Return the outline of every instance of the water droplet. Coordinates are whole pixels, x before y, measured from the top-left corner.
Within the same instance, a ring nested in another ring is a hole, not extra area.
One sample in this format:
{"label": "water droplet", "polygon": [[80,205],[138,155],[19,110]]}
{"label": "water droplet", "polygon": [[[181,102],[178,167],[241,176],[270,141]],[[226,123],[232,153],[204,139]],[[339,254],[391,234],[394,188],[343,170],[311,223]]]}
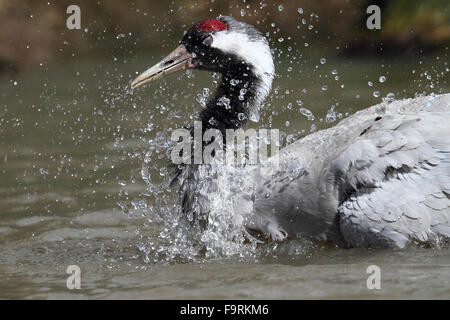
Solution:
{"label": "water droplet", "polygon": [[386,81],[386,77],[384,76],[380,76],[379,78],[379,82],[382,83]]}
{"label": "water droplet", "polygon": [[211,117],[208,121],[210,125],[214,126],[215,124],[216,126],[217,122],[214,118],[215,117]]}
{"label": "water droplet", "polygon": [[368,86],[372,87],[373,85],[373,84],[370,80],[368,83]]}
{"label": "water droplet", "polygon": [[311,111],[305,108],[300,108],[299,110],[301,114],[302,114],[307,117],[308,120],[314,120],[315,118]]}
{"label": "water droplet", "polygon": [[279,5],[278,8],[278,9],[280,12],[283,11],[284,8],[283,5]]}
{"label": "water droplet", "polygon": [[206,101],[205,97],[201,94],[197,94],[196,96],[196,100],[202,107],[206,107]]}
{"label": "water droplet", "polygon": [[328,123],[336,121],[336,114],[333,108],[331,109],[327,112],[327,113],[325,121]]}
{"label": "water droplet", "polygon": [[326,59],[325,58],[321,58],[320,61],[321,64],[325,64],[326,63]]}
{"label": "water droplet", "polygon": [[324,85],[321,87],[322,91],[327,91],[328,88],[327,85]]}
{"label": "water droplet", "polygon": [[380,92],[378,91],[374,91],[373,94],[373,96],[377,98],[380,97]]}
{"label": "water droplet", "polygon": [[303,12],[304,12],[302,8],[298,8],[297,11],[299,14],[303,14]]}
{"label": "water droplet", "polygon": [[243,8],[240,13],[242,15],[240,16],[245,16],[246,12]]}
{"label": "water droplet", "polygon": [[388,103],[390,103],[394,101],[395,99],[395,94],[393,93],[388,93],[384,99],[382,100]]}
{"label": "water droplet", "polygon": [[216,103],[219,106],[224,106],[226,110],[231,108],[230,103],[230,99],[224,96],[223,96],[219,98]]}

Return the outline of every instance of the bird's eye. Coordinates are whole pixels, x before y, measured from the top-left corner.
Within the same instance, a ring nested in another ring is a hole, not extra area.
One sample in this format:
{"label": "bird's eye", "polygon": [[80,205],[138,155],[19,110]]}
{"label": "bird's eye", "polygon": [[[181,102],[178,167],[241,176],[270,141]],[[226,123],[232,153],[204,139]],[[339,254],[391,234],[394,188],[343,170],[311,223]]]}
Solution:
{"label": "bird's eye", "polygon": [[213,37],[210,35],[207,36],[207,37],[203,39],[202,44],[206,46],[211,46],[211,45],[213,42]]}

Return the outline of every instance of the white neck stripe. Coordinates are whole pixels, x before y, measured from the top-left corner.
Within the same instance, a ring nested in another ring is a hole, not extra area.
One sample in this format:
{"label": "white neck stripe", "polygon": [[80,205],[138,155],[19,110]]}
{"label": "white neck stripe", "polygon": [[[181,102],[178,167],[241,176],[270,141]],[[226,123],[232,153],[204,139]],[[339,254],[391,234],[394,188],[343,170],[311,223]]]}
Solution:
{"label": "white neck stripe", "polygon": [[249,105],[250,119],[257,121],[258,117],[258,111],[260,106],[270,91],[274,75],[274,67],[273,60],[267,40],[263,37],[256,39],[250,39],[247,34],[231,30],[218,32],[213,35],[213,41],[212,46],[228,54],[232,54],[237,56],[251,66],[255,75],[260,81],[259,85],[256,88],[256,92],[254,100]]}

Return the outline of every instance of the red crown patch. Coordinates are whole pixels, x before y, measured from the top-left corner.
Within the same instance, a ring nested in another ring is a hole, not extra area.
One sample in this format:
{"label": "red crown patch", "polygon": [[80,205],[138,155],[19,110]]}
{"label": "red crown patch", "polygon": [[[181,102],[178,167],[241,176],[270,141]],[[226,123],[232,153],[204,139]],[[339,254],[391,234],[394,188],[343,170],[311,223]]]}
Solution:
{"label": "red crown patch", "polygon": [[196,29],[203,32],[209,32],[226,30],[227,28],[226,24],[222,21],[217,19],[208,19],[198,23],[196,26]]}

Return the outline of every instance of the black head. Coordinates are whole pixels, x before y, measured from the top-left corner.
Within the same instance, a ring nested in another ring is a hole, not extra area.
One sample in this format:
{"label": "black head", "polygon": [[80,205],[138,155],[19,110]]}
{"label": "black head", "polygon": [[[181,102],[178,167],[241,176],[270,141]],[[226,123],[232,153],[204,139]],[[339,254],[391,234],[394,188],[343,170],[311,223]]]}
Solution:
{"label": "black head", "polygon": [[182,40],[180,46],[173,51],[168,56],[134,80],[132,86],[136,88],[165,75],[181,70],[194,68],[224,73],[230,70],[243,69],[240,71],[245,72],[242,66],[245,65],[247,70],[252,72],[257,76],[265,76],[269,75],[270,81],[273,76],[274,69],[269,47],[267,42],[263,35],[252,26],[229,17],[222,16],[216,19],[211,19],[203,20],[197,23],[187,31]]}
{"label": "black head", "polygon": [[[274,74],[274,64],[268,43],[264,36],[251,25],[238,21],[231,17],[221,16],[216,19],[203,20],[197,23],[187,31],[178,47],[162,60],[136,78],[132,83],[132,87],[136,88],[163,76],[185,69],[197,69],[218,72],[224,74],[220,95],[229,94],[240,104],[239,93],[242,88],[252,93],[246,101],[246,113],[252,117],[256,114],[259,106],[269,92]],[[233,87],[235,82],[240,82],[243,88]]]}
{"label": "black head", "polygon": [[218,33],[229,32],[229,29],[226,23],[223,19],[207,19],[199,22],[189,29],[181,41],[181,45],[183,45],[189,53],[193,55],[191,62],[194,68],[222,73],[235,68],[242,64],[242,59],[231,52],[223,52],[220,48],[213,46],[214,40]]}

